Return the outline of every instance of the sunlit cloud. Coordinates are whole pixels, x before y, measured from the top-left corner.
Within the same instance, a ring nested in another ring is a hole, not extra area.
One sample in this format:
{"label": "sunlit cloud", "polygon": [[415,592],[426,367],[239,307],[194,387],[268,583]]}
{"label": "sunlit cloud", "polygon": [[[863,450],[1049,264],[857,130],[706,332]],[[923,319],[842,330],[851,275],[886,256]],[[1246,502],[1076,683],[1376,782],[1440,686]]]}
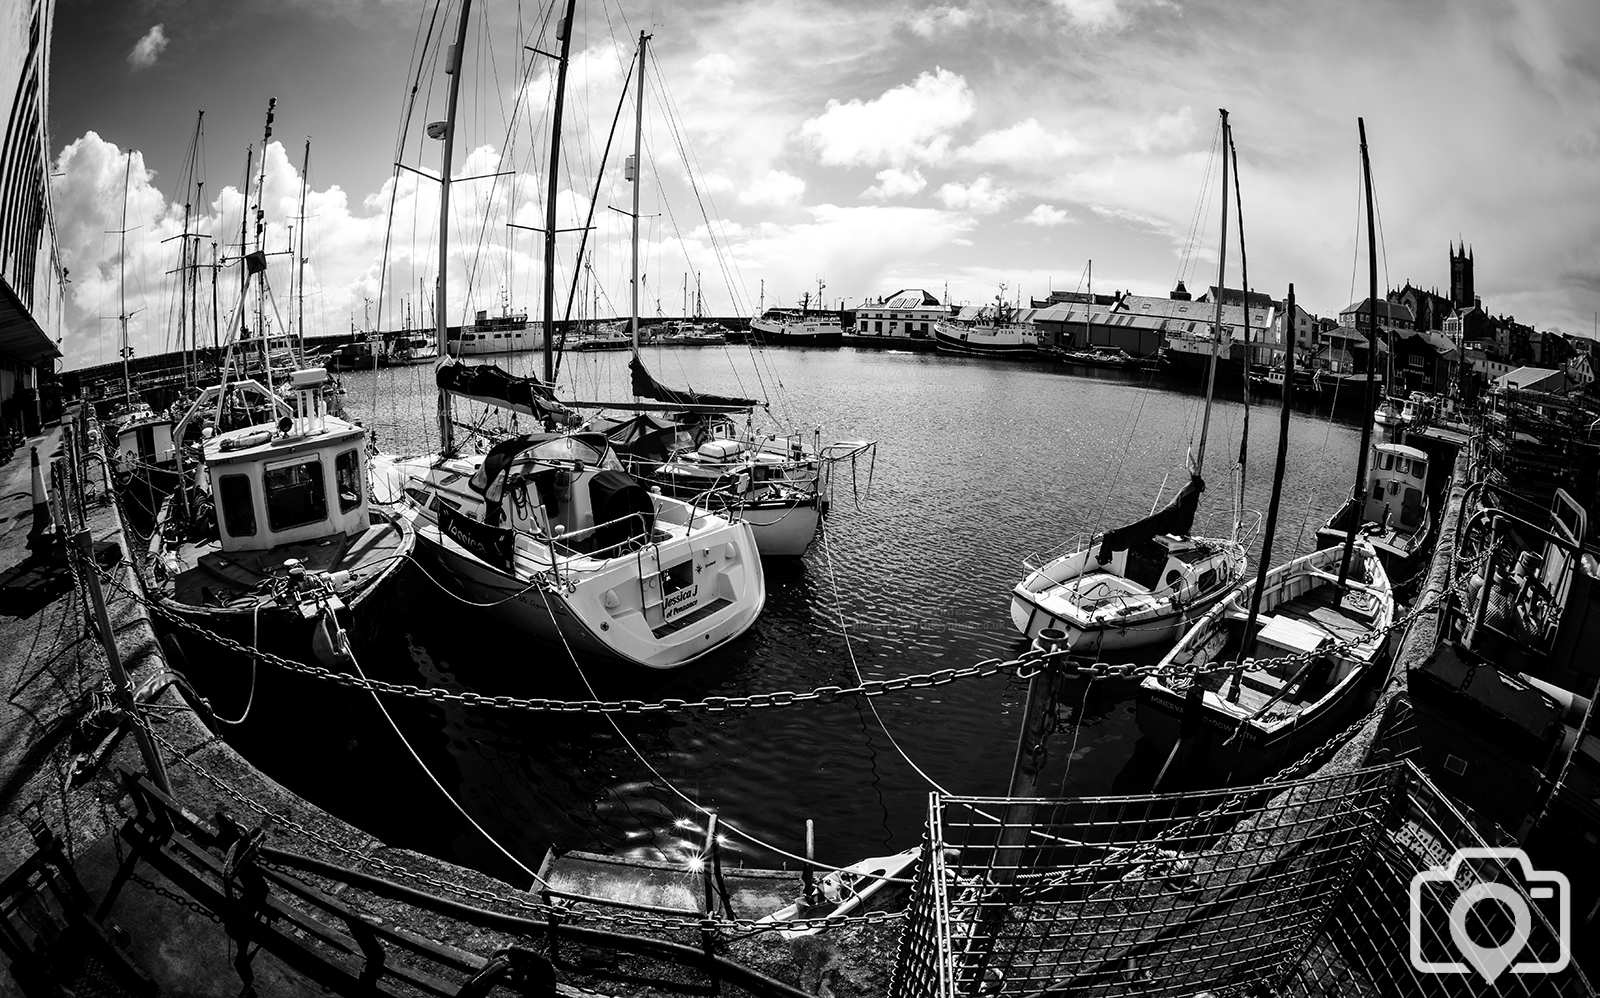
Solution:
{"label": "sunlit cloud", "polygon": [[1074,220],[1066,211],[1047,204],[1039,204],[1026,215],[1019,220],[1023,223],[1042,227],[1052,227],[1069,224]]}
{"label": "sunlit cloud", "polygon": [[917,169],[903,170],[891,167],[875,174],[878,183],[861,192],[863,197],[876,200],[884,200],[915,195],[923,190],[927,184],[926,178]]}
{"label": "sunlit cloud", "polygon": [[995,184],[989,176],[983,175],[969,184],[947,183],[939,188],[935,196],[944,206],[953,210],[985,214],[994,213],[1019,196],[1015,191],[1008,190]]}
{"label": "sunlit cloud", "polygon": [[829,100],[825,112],[803,123],[800,134],[826,166],[902,166],[911,161],[935,162],[945,157],[951,145],[951,131],[971,117],[975,108],[974,94],[962,76],[938,67],[933,73],[921,73],[913,83],[895,87],[870,100]]}
{"label": "sunlit cloud", "polygon": [[162,24],[158,23],[150,28],[148,32],[136,42],[127,55],[127,63],[136,71],[152,67],[169,44]]}

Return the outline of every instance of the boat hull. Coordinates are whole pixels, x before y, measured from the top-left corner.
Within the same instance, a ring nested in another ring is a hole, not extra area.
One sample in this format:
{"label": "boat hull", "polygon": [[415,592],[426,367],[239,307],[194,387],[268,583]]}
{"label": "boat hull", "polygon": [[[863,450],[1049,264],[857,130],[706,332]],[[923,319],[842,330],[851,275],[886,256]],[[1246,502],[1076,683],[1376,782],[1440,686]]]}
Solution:
{"label": "boat hull", "polygon": [[970,334],[951,332],[936,326],[934,331],[935,345],[938,352],[974,356],[998,356],[1032,358],[1038,355],[1037,337],[1031,332],[1018,332],[1013,335],[999,334],[974,336]]}
{"label": "boat hull", "polygon": [[810,546],[816,535],[821,517],[821,498],[813,491],[802,498],[791,500],[756,501],[736,509],[736,515],[751,526],[758,551],[762,557],[801,557]]}

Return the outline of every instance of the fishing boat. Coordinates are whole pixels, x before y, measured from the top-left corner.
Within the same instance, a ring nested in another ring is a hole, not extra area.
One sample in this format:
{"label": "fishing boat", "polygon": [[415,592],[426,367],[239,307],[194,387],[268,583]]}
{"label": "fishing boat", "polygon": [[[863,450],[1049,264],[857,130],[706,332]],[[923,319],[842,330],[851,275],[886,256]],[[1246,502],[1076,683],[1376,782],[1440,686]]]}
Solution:
{"label": "fishing boat", "polygon": [[[1251,782],[1273,774],[1332,736],[1348,721],[1362,693],[1387,668],[1391,653],[1396,598],[1381,557],[1353,523],[1340,544],[1297,557],[1268,571],[1285,473],[1292,394],[1286,394],[1282,406],[1277,462],[1260,571],[1200,618],[1163,659],[1157,672],[1141,681],[1136,715],[1142,736],[1158,749],[1170,746],[1158,784],[1176,761],[1178,774],[1202,773],[1225,782]],[[1358,119],[1366,194],[1369,250],[1374,234],[1370,164],[1363,121]],[[1373,423],[1365,422],[1356,482],[1361,489]],[[1375,253],[1369,252],[1369,279],[1374,290],[1377,278]],[[1376,345],[1376,319],[1368,314],[1368,343]],[[1288,297],[1290,315],[1294,309],[1292,285]],[[1364,408],[1372,411],[1370,394]]]}
{"label": "fishing boat", "polygon": [[[327,661],[338,660],[341,628],[357,646],[376,635],[393,603],[397,572],[414,547],[415,535],[405,520],[369,507],[367,430],[327,413],[322,394],[328,374],[313,367],[290,375],[297,396],[293,408],[274,396],[271,389],[251,380],[246,386],[272,399],[278,419],[205,435],[196,482],[174,493],[162,507],[150,545],[151,587],[162,606],[212,634],[298,659],[316,652]],[[211,386],[197,399],[183,423],[209,418],[215,426],[229,387]]]}
{"label": "fishing boat", "polygon": [[[834,347],[842,345],[844,330],[839,313],[810,308],[811,297],[809,292],[803,295],[798,308],[776,307],[767,309],[759,316],[750,320],[750,334],[756,343],[771,346],[795,346]],[[827,286],[820,281],[816,300],[820,306],[822,300],[822,290]]]}
{"label": "fishing boat", "polygon": [[[421,552],[446,591],[487,607],[488,613],[526,633],[587,656],[658,669],[687,665],[745,633],[765,606],[765,580],[750,527],[670,496],[649,492],[625,471],[604,434],[545,431],[500,437],[485,454],[460,454],[454,442],[453,399],[461,398],[536,417],[552,427],[573,422],[570,411],[554,399],[553,344],[544,341],[544,380],[514,377],[492,365],[469,366],[447,355],[436,368],[441,451],[417,457],[382,456],[373,462],[384,483],[380,494],[397,498],[397,514],[415,527]],[[558,171],[551,171],[546,208],[543,328],[554,328],[555,222]],[[441,218],[447,220],[460,72],[450,74],[441,166]],[[446,351],[448,225],[439,225],[438,346]],[[562,32],[550,162],[559,162],[562,100],[571,32]],[[455,53],[464,52],[470,1],[458,13]],[[626,173],[638,197],[635,157]]]}
{"label": "fishing boat", "polygon": [[1353,527],[1371,544],[1398,589],[1419,578],[1427,571],[1437,527],[1436,503],[1442,496],[1442,482],[1448,478],[1430,477],[1430,456],[1418,448],[1396,443],[1375,443],[1370,450],[1367,489],[1347,499],[1316,533],[1319,548],[1342,544]]}
{"label": "fishing boat", "polygon": [[[850,915],[864,909],[873,897],[897,880],[911,880],[923,851],[920,845],[892,855],[865,859],[846,867],[828,872],[817,881],[813,896],[809,901],[803,896],[792,903],[757,920],[756,925],[779,925],[800,920],[816,920]],[[784,939],[796,939],[821,933],[826,926],[813,926],[777,929]]]}
{"label": "fishing boat", "polygon": [[1064,349],[1053,352],[1052,357],[1061,362],[1083,366],[1118,369],[1133,369],[1144,366],[1146,362],[1129,354],[1118,346],[1095,346],[1085,349]]}
{"label": "fishing boat", "polygon": [[541,349],[544,345],[543,326],[530,324],[527,312],[513,312],[508,303],[503,301],[500,316],[491,316],[487,310],[476,310],[474,322],[456,330],[449,331],[446,345],[435,345],[439,354],[448,353],[454,356],[472,356],[507,353]]}
{"label": "fishing boat", "polygon": [[937,352],[967,355],[990,356],[1034,357],[1038,354],[1039,340],[1034,326],[1023,318],[1017,309],[1004,300],[1005,285],[1001,285],[999,294],[991,305],[975,309],[964,309],[959,315],[942,319],[935,324],[933,330]]}
{"label": "fishing boat", "polygon": [[[1194,537],[1191,533],[1205,482],[1202,478],[1217,368],[1217,352],[1213,350],[1207,372],[1204,414],[1188,481],[1168,505],[1135,522],[1098,534],[1069,540],[1057,557],[1024,559],[1025,578],[1012,589],[1011,621],[1023,635],[1035,639],[1043,628],[1056,628],[1066,632],[1065,646],[1075,653],[1090,655],[1175,641],[1190,624],[1217,604],[1242,577],[1248,566],[1248,545],[1242,517],[1236,519],[1230,536],[1223,538]],[[1223,114],[1222,235],[1217,287],[1224,287],[1228,214],[1228,128]],[[1212,328],[1221,328],[1220,295]]]}

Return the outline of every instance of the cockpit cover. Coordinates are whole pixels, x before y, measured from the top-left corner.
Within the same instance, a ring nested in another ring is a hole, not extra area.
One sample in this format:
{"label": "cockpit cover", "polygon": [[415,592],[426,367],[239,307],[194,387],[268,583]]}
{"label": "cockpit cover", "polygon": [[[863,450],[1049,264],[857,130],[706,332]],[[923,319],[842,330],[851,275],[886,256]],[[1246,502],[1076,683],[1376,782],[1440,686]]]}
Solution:
{"label": "cockpit cover", "polygon": [[493,402],[543,417],[564,417],[569,411],[554,399],[552,386],[536,378],[514,376],[493,364],[470,365],[448,361],[436,369],[436,382],[439,388],[454,393]]}
{"label": "cockpit cover", "polygon": [[649,494],[630,476],[621,471],[607,470],[594,474],[589,483],[591,505],[597,529],[593,533],[595,551],[617,546],[640,534],[648,535],[654,524],[654,504]]}

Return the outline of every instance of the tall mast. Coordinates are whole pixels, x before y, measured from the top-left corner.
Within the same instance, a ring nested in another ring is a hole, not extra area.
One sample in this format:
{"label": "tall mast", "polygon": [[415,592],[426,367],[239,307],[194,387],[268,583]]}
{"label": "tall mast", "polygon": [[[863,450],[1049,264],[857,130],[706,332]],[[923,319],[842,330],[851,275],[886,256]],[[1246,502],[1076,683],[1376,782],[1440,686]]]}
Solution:
{"label": "tall mast", "polygon": [[[1221,231],[1213,334],[1208,365],[1204,414],[1198,448],[1192,474],[1199,477],[1203,468],[1214,390],[1215,377],[1221,340],[1222,320],[1222,303],[1225,269],[1228,222],[1229,148],[1231,134],[1226,109],[1219,109],[1222,131],[1222,198]],[[1248,322],[1248,301],[1246,307],[1246,322]]]}
{"label": "tall mast", "polygon": [[1376,320],[1377,264],[1370,163],[1363,118],[1358,117],[1358,123],[1367,215],[1367,234],[1369,254],[1369,282],[1367,335],[1369,352],[1363,410],[1362,435],[1355,480],[1352,492],[1353,513],[1347,533],[1338,580],[1340,587],[1345,584],[1350,566],[1356,534],[1361,521],[1361,504],[1366,488],[1368,453],[1371,443],[1374,409],[1377,343]]}
{"label": "tall mast", "polygon": [[[275,114],[276,98],[270,97],[264,129],[263,150],[257,185],[255,237],[256,251],[263,255],[262,263],[264,268],[266,254],[264,239],[265,193],[264,189],[266,162]],[[265,326],[265,269],[258,284],[256,302],[256,316],[258,344],[262,367],[267,384],[271,384],[271,356]]]}
{"label": "tall mast", "polygon": [[119,239],[119,316],[124,388],[124,405],[131,405],[132,395],[129,358],[130,352],[127,328],[128,313],[126,307],[125,287],[126,217],[129,185],[131,174],[131,149],[127,155],[125,167],[125,183]]}
{"label": "tall mast", "polygon": [[302,184],[300,198],[299,224],[300,228],[300,250],[297,256],[297,281],[298,299],[297,303],[298,321],[298,352],[304,353],[304,266],[307,259],[305,253],[305,205],[307,190],[310,141],[308,137],[305,144],[302,168]]}
{"label": "tall mast", "polygon": [[[447,52],[445,71],[450,77],[447,102],[447,116],[442,135],[443,141],[440,181],[439,261],[438,266],[436,312],[436,346],[441,363],[448,354],[447,331],[447,299],[449,194],[462,56],[464,49],[471,0],[462,0],[455,41]],[[442,453],[449,454],[454,451],[450,396],[446,390],[439,389],[437,404]],[[430,137],[441,137],[433,124],[428,129]]]}
{"label": "tall mast", "polygon": [[189,235],[188,228],[192,204],[186,201],[183,226],[181,233],[179,267],[177,272],[179,297],[178,308],[179,329],[178,344],[180,357],[183,367],[185,385],[189,385],[190,377],[189,352],[187,338],[193,335],[193,330],[188,328],[188,316],[185,310],[185,298],[190,277],[189,268]]}
{"label": "tall mast", "polygon": [[548,163],[549,176],[546,218],[543,307],[544,379],[548,384],[554,382],[554,309],[557,220],[556,215],[562,126],[566,78],[568,68],[575,0],[567,0],[566,11],[557,26],[558,37],[561,42],[551,136],[551,151]]}
{"label": "tall mast", "polygon": [[633,183],[632,204],[631,262],[632,268],[630,331],[633,352],[637,356],[639,341],[639,290],[640,282],[638,253],[640,196],[642,183],[641,173],[642,117],[646,53],[649,36],[641,29],[638,48],[638,75],[636,97],[635,146],[625,172]]}

